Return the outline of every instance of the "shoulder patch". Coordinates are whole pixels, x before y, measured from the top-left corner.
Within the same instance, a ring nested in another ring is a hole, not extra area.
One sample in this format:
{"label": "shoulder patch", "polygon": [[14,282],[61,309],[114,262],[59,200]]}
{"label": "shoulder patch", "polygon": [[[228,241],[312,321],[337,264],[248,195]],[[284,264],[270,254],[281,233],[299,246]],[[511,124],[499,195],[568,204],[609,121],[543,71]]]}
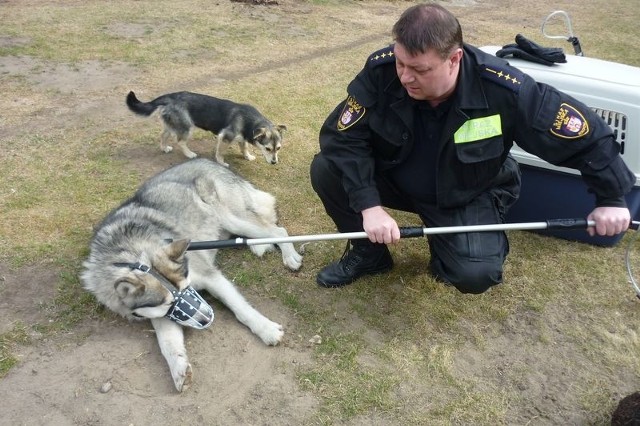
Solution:
{"label": "shoulder patch", "polygon": [[492,65],[481,66],[481,76],[486,79],[494,82],[518,94],[525,75],[520,71],[511,67],[503,67]]}
{"label": "shoulder patch", "polygon": [[371,67],[375,67],[384,64],[388,63],[395,62],[394,46],[393,44],[375,52],[370,55],[367,61],[367,66]]}
{"label": "shoulder patch", "polygon": [[555,119],[550,131],[555,136],[565,139],[574,139],[582,137],[589,133],[589,124],[582,113],[574,107],[566,103],[562,103],[557,111]]}
{"label": "shoulder patch", "polygon": [[339,118],[337,125],[337,128],[339,131],[343,131],[351,127],[355,124],[364,116],[366,112],[366,108],[359,104],[354,97],[348,96]]}

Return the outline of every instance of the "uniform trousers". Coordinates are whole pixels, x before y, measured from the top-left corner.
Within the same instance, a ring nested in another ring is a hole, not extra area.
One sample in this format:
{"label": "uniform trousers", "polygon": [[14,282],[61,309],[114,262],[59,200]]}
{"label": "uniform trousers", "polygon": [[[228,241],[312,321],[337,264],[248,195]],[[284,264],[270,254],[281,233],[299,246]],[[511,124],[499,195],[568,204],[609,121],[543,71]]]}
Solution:
{"label": "uniform trousers", "polygon": [[[435,278],[456,287],[460,292],[478,294],[484,292],[493,286],[502,282],[503,265],[509,250],[509,243],[504,231],[484,231],[478,232],[432,235],[428,235],[428,243],[430,251],[429,269]],[[466,205],[456,208],[439,208],[434,204],[411,199],[398,188],[383,174],[376,174],[375,178],[382,205],[388,208],[417,214],[426,227],[460,226],[504,223],[504,217],[509,208],[518,198],[520,187],[520,173],[518,164],[509,156],[503,167],[502,176],[510,176],[499,185],[481,193]],[[323,204],[326,212],[332,218],[339,232],[359,232],[363,230],[362,215],[350,207],[348,197],[343,188],[341,172],[320,153],[314,157],[310,167],[311,183]]]}

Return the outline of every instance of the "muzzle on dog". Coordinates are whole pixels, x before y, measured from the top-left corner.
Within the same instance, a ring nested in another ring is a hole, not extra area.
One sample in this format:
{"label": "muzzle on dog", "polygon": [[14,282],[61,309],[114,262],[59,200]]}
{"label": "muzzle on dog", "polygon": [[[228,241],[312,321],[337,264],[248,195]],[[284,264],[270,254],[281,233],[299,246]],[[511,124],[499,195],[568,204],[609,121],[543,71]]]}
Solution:
{"label": "muzzle on dog", "polygon": [[204,329],[210,326],[213,320],[214,316],[213,310],[209,304],[190,286],[181,291],[174,293],[174,300],[173,304],[165,316],[181,325],[197,329]]}
{"label": "muzzle on dog", "polygon": [[149,273],[161,283],[165,288],[171,292],[174,300],[165,317],[181,325],[197,329],[204,329],[210,326],[214,318],[213,308],[190,286],[180,291],[175,288],[166,278],[147,265],[138,262],[136,263],[114,263],[114,266],[120,266],[127,267],[133,270],[138,270],[144,273]]}

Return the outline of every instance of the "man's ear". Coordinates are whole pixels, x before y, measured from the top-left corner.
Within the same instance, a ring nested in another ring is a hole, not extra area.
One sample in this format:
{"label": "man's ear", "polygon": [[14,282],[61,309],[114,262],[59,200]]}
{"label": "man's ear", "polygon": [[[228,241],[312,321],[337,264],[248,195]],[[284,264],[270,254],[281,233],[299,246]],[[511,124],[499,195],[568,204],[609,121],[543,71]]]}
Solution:
{"label": "man's ear", "polygon": [[456,48],[449,57],[449,59],[451,62],[451,66],[452,68],[459,65],[461,62],[463,55],[463,50],[460,48]]}

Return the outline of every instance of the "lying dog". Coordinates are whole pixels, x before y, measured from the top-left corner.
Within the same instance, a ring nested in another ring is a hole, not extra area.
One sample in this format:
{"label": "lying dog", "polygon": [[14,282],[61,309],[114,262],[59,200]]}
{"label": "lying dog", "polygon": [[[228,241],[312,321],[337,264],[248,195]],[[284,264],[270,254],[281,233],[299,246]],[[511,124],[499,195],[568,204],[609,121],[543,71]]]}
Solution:
{"label": "lying dog", "polygon": [[160,115],[164,124],[164,130],[161,136],[161,148],[165,153],[173,150],[168,143],[172,135],[176,137],[178,145],[186,157],[194,159],[197,155],[186,146],[194,126],[211,132],[217,136],[216,141],[215,160],[228,167],[224,160],[224,153],[228,145],[238,141],[245,159],[254,161],[255,157],[249,151],[249,144],[259,148],[268,163],[277,164],[279,151],[282,145],[283,132],[287,129],[285,125],[275,125],[263,116],[257,109],[250,105],[236,103],[229,100],[188,92],[180,92],[167,94],[145,103],[138,100],[132,90],[125,99],[130,110],[139,115],[148,116],[161,106]]}
{"label": "lying dog", "polygon": [[[232,234],[249,238],[286,237],[288,232],[277,224],[276,204],[273,195],[257,189],[251,184],[221,165],[207,159],[194,159],[173,167],[153,177],[143,184],[132,197],[110,213],[96,229],[90,245],[90,254],[84,263],[81,278],[84,288],[94,294],[98,301],[111,310],[129,319],[151,319],[161,351],[168,363],[176,389],[183,392],[192,381],[192,369],[187,357],[181,326],[174,319],[183,306],[176,307],[178,294],[191,289],[206,290],[229,308],[240,322],[244,324],[267,345],[277,345],[283,337],[282,326],[268,319],[252,307],[215,265],[215,251],[186,251],[191,240],[209,240],[228,239]],[[301,268],[302,257],[291,243],[279,244],[284,264],[292,271]],[[203,310],[196,328],[206,327],[213,317],[212,311]],[[250,245],[251,250],[259,257],[274,246],[273,245]]]}

